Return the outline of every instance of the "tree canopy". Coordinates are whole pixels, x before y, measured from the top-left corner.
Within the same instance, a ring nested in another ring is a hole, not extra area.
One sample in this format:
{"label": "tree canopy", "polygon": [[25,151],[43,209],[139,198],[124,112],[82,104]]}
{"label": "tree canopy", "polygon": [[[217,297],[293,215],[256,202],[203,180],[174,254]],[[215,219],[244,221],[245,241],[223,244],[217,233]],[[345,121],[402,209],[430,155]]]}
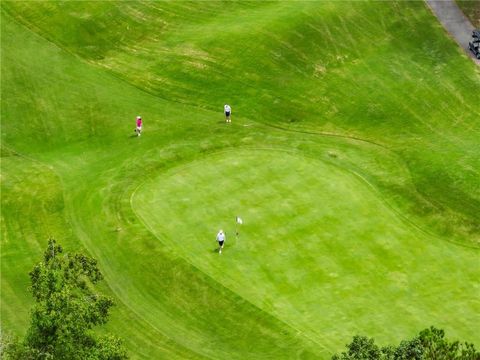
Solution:
{"label": "tree canopy", "polygon": [[374,339],[363,336],[354,336],[352,342],[346,345],[347,350],[341,353],[333,356],[331,360],[480,360],[480,352],[477,352],[474,345],[466,342],[462,343],[458,341],[452,342],[445,338],[445,332],[432,326],[420,332],[417,336],[410,340],[404,340],[397,346],[392,346],[380,347],[375,343]]}
{"label": "tree canopy", "polygon": [[121,360],[128,358],[122,342],[119,338],[109,335],[98,336],[93,330],[94,327],[106,323],[113,300],[96,292],[93,286],[103,279],[96,260],[85,255],[65,253],[62,247],[52,239],[48,243],[42,262],[36,265],[30,273],[31,284],[30,289],[35,301],[31,314],[30,326],[23,341],[9,343],[3,350],[6,359],[65,359],[74,360],[78,359]]}

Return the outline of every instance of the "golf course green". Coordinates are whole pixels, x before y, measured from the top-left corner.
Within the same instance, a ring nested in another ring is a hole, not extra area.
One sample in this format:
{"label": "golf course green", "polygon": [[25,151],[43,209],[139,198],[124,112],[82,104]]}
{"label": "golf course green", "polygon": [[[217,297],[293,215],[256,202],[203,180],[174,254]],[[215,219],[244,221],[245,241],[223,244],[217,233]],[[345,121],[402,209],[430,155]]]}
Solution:
{"label": "golf course green", "polygon": [[[98,331],[113,333],[125,340],[131,359],[329,359],[358,333],[375,338],[380,345],[395,344],[431,325],[444,329],[450,338],[480,344],[480,109],[480,70],[454,43],[423,2],[106,2],[29,2],[1,1],[1,332],[24,336],[33,300],[28,292],[29,272],[39,260],[51,236],[69,251],[82,251],[97,259],[105,280],[98,287],[116,301],[109,322]],[[218,254],[215,236],[222,228],[227,237],[223,254]],[[133,133],[137,114],[145,121],[141,137]],[[223,104],[232,105],[232,124],[224,122]]]}

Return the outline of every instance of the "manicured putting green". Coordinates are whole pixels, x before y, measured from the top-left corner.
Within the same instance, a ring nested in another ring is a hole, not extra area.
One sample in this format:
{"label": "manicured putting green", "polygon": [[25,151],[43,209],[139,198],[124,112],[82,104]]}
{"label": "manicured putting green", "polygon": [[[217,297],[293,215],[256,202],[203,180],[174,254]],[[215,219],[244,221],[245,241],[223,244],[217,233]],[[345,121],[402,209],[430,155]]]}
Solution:
{"label": "manicured putting green", "polygon": [[[132,206],[144,223],[157,238],[199,269],[252,303],[290,325],[300,333],[331,351],[337,349],[354,333],[368,334],[383,342],[395,342],[430,324],[448,328],[451,335],[473,341],[475,321],[470,318],[472,313],[480,313],[480,305],[476,298],[479,290],[472,286],[479,275],[476,252],[425,235],[402,221],[367,182],[355,174],[318,160],[299,156],[291,152],[273,150],[245,149],[216,154],[164,172],[140,185],[132,197]],[[226,248],[220,256],[216,251],[215,234],[221,228],[227,232]],[[240,235],[235,237],[235,215],[240,215],[245,222],[238,227]]]}

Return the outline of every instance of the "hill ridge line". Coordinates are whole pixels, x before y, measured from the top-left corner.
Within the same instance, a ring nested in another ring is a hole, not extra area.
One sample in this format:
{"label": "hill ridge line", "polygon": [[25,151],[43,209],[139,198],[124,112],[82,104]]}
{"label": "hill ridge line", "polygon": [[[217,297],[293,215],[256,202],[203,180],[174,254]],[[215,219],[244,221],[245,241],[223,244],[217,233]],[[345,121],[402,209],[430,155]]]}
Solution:
{"label": "hill ridge line", "polygon": [[43,35],[41,31],[35,31],[36,28],[34,24],[30,22],[20,20],[9,12],[7,9],[1,8],[3,15],[8,17],[17,24],[35,36],[45,41],[59,50],[67,54],[73,58],[86,65],[87,65],[103,74],[123,83],[141,92],[157,99],[163,100],[167,102],[171,102],[213,112],[213,110],[208,108],[203,108],[194,104],[169,98],[163,97],[137,85],[118,75],[104,67],[99,65],[94,62],[90,61],[71,51],[66,47],[54,41]]}

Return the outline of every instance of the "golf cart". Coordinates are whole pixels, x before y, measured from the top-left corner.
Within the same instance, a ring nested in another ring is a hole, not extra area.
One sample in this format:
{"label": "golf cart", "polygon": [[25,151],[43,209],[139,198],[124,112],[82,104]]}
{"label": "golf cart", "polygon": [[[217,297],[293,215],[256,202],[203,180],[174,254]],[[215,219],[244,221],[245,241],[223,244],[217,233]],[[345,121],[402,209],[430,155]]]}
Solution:
{"label": "golf cart", "polygon": [[469,48],[478,60],[479,58],[480,60],[480,31],[478,28],[477,30],[473,30],[472,37],[473,38],[471,42],[469,42]]}

